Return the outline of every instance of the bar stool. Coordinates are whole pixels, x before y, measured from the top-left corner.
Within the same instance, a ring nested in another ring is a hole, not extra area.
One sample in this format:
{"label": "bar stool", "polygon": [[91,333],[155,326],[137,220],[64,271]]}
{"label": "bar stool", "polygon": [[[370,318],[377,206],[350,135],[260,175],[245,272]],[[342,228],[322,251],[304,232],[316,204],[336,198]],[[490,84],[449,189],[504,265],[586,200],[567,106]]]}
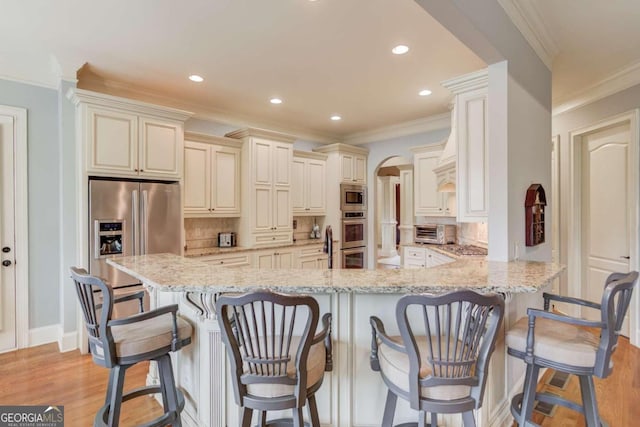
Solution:
{"label": "bar stool", "polygon": [[[602,421],[598,412],[593,377],[605,378],[612,372],[613,364],[611,357],[616,348],[621,327],[630,302],[633,290],[638,280],[638,271],[629,273],[613,273],[606,279],[603,295],[600,304],[579,299],[544,293],[544,310],[528,308],[528,316],[518,320],[507,333],[506,340],[509,355],[522,359],[527,365],[523,392],[513,397],[511,405],[511,412],[519,426],[536,426],[532,421],[532,412],[535,401],[561,405],[583,414],[588,427],[601,427]],[[542,366],[578,376],[582,397],[582,406],[553,394],[536,392],[539,371]],[[549,312],[550,300],[573,304],[600,310],[601,321],[592,321]]]}
{"label": "bar stool", "polygon": [[[235,400],[241,408],[241,427],[249,427],[254,410],[259,410],[258,425],[262,427],[292,425],[296,427],[303,427],[303,406],[308,403],[312,427],[320,427],[315,396],[323,381],[324,372],[332,369],[330,314],[322,316],[322,330],[315,334],[319,319],[319,307],[315,299],[309,296],[283,295],[264,290],[237,296],[222,296],[217,299],[216,306],[223,341],[227,349]],[[293,419],[266,420],[267,411],[292,409]]]}
{"label": "bar stool", "polygon": [[[72,267],[71,276],[74,281],[89,337],[89,344],[94,363],[110,369],[109,381],[104,405],[98,412],[94,420],[94,426],[118,427],[122,402],[144,395],[158,393],[162,395],[164,414],[158,418],[145,424],[145,427],[157,427],[169,425],[181,426],[180,413],[184,407],[184,397],[182,392],[175,387],[170,352],[178,350],[191,342],[192,326],[177,315],[177,305],[171,305],[120,319],[111,319],[114,300],[112,288],[99,278],[88,274],[86,270]],[[123,387],[126,370],[140,361],[157,361],[161,385],[143,387],[124,393]]]}
{"label": "bar stool", "polygon": [[493,294],[484,296],[469,290],[463,290],[440,295],[408,295],[401,298],[396,305],[396,318],[401,336],[388,336],[382,322],[375,316],[371,316],[372,335],[370,363],[373,370],[380,372],[388,390],[382,423],[382,427],[392,427],[397,398],[400,397],[409,402],[411,408],[419,411],[419,423],[408,423],[401,426],[417,425],[424,427],[426,423],[426,414],[430,413],[430,426],[437,427],[437,414],[462,413],[464,427],[476,426],[473,410],[481,407],[489,362],[504,313],[503,297]]}

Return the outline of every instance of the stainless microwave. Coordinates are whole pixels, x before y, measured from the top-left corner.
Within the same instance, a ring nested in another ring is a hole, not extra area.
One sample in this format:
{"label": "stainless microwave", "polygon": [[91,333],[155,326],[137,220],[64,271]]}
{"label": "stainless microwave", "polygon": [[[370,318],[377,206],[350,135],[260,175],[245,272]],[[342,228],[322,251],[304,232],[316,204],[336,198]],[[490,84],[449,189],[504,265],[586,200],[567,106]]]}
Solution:
{"label": "stainless microwave", "polygon": [[424,225],[414,225],[414,242],[417,243],[444,244],[456,243],[456,225],[442,224],[428,224]]}
{"label": "stainless microwave", "polygon": [[367,209],[366,190],[366,186],[362,185],[346,184],[340,184],[341,210],[342,212],[355,211],[364,211]]}

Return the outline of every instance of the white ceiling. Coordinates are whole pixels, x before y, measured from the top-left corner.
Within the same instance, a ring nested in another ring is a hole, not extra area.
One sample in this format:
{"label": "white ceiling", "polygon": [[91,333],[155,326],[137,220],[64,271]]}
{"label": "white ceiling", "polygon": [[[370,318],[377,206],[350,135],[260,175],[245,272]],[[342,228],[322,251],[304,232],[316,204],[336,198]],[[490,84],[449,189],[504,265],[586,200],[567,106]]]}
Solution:
{"label": "white ceiling", "polygon": [[[370,131],[446,113],[451,94],[439,85],[440,81],[482,68],[486,65],[412,0],[194,0],[179,2],[172,0],[115,0],[96,2],[81,0],[34,0],[26,1],[0,0],[0,76],[56,87],[59,74],[71,77],[86,62],[78,85],[136,97],[188,109],[207,117],[240,126],[247,124],[292,132],[317,140],[356,140]],[[553,106],[585,95],[615,76],[626,78],[624,85],[640,82],[640,0],[499,0],[516,23],[536,50],[553,70]],[[410,45],[409,54],[395,57],[389,50],[398,43]],[[185,78],[192,73],[204,75],[206,81],[198,86]],[[434,94],[425,98],[416,95],[421,88],[430,88]],[[267,101],[276,95],[285,101],[276,107]],[[329,115],[341,114],[342,122],[330,122]]]}
{"label": "white ceiling", "polygon": [[[113,87],[115,92],[130,85],[145,92],[180,99],[184,107],[232,122],[299,130],[326,139],[337,139],[383,127],[445,113],[451,97],[448,91],[440,86],[441,81],[487,66],[412,0],[195,0],[184,2],[169,0],[52,1],[48,0],[19,1],[1,0],[0,33],[5,51],[29,52],[36,64],[48,63],[51,54],[66,68],[89,64],[81,75],[80,87]],[[392,55],[391,48],[398,44],[409,45],[410,53],[400,56]],[[186,79],[193,72],[206,78],[203,84],[194,84]],[[424,88],[434,91],[430,97],[418,97],[418,91]],[[269,103],[271,97],[283,98],[284,103],[276,106]],[[333,114],[342,115],[343,121],[333,122],[328,119]]]}

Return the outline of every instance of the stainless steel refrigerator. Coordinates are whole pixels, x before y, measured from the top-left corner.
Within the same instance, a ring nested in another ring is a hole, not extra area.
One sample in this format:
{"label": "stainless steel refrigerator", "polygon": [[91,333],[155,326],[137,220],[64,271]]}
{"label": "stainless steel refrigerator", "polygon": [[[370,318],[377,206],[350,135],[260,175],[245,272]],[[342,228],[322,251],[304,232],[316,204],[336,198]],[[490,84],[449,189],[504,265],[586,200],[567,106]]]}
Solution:
{"label": "stainless steel refrigerator", "polygon": [[[101,277],[114,288],[114,293],[119,294],[129,293],[141,289],[138,280],[106,264],[106,259],[115,257],[146,254],[163,253],[181,254],[181,206],[180,187],[178,183],[150,182],[127,180],[97,179],[89,179],[89,269],[91,274]],[[135,304],[129,304],[128,310],[135,309]],[[117,317],[133,313],[119,313]],[[115,306],[122,312],[124,308]]]}

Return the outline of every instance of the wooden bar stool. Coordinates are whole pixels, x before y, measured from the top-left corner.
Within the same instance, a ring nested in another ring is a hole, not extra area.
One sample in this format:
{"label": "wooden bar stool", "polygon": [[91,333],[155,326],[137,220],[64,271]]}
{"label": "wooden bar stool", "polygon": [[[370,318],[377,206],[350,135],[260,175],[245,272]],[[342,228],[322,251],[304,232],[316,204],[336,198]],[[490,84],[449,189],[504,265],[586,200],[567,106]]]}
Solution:
{"label": "wooden bar stool", "polygon": [[[104,405],[98,412],[94,421],[94,426],[118,427],[122,402],[144,395],[161,393],[165,413],[160,417],[145,424],[145,427],[157,427],[169,425],[181,426],[180,414],[185,404],[183,394],[175,385],[171,361],[169,353],[178,350],[191,342],[192,326],[177,315],[177,305],[172,305],[120,319],[111,320],[114,298],[112,288],[99,278],[87,274],[86,270],[72,267],[71,276],[74,281],[89,337],[89,344],[94,363],[110,369],[109,381]],[[123,387],[126,370],[140,361],[157,361],[161,385],[143,387],[124,393]]]}
{"label": "wooden bar stool", "polygon": [[[615,350],[625,314],[630,303],[633,290],[638,280],[638,272],[629,273],[613,273],[606,279],[602,299],[600,304],[579,299],[544,293],[544,310],[528,308],[528,317],[520,319],[507,333],[506,340],[509,355],[522,359],[527,364],[524,391],[512,399],[511,412],[519,426],[536,426],[532,420],[532,413],[535,401],[561,405],[584,414],[587,427],[599,427],[603,424],[598,412],[593,377],[605,378],[612,372],[613,364],[611,357]],[[553,394],[536,392],[539,368],[549,368],[578,376],[582,397],[582,406]],[[549,306],[551,300],[592,308],[600,311],[601,321],[592,321],[549,312]]]}
{"label": "wooden bar stool", "polygon": [[380,372],[388,390],[382,423],[382,427],[392,427],[397,398],[401,397],[409,402],[411,408],[419,411],[418,423],[408,423],[401,426],[417,425],[422,427],[426,425],[426,414],[431,413],[430,426],[437,427],[437,414],[462,413],[464,427],[476,426],[473,410],[481,407],[489,362],[504,313],[503,297],[496,295],[481,295],[473,291],[463,290],[440,295],[408,295],[401,298],[396,305],[396,318],[401,336],[387,336],[382,321],[373,315],[370,319],[372,330],[371,355],[370,360],[372,369]]}
{"label": "wooden bar stool", "polygon": [[[242,408],[240,426],[249,427],[254,410],[259,411],[259,427],[292,425],[296,427],[303,427],[303,406],[308,403],[312,427],[320,427],[315,397],[315,393],[321,386],[325,372],[332,369],[331,346],[330,313],[325,314],[322,318],[322,330],[315,334],[319,320],[319,307],[315,299],[309,296],[283,295],[264,290],[237,296],[221,296],[216,303],[218,319],[229,358],[235,401]],[[293,419],[266,420],[266,411],[292,409]]]}

